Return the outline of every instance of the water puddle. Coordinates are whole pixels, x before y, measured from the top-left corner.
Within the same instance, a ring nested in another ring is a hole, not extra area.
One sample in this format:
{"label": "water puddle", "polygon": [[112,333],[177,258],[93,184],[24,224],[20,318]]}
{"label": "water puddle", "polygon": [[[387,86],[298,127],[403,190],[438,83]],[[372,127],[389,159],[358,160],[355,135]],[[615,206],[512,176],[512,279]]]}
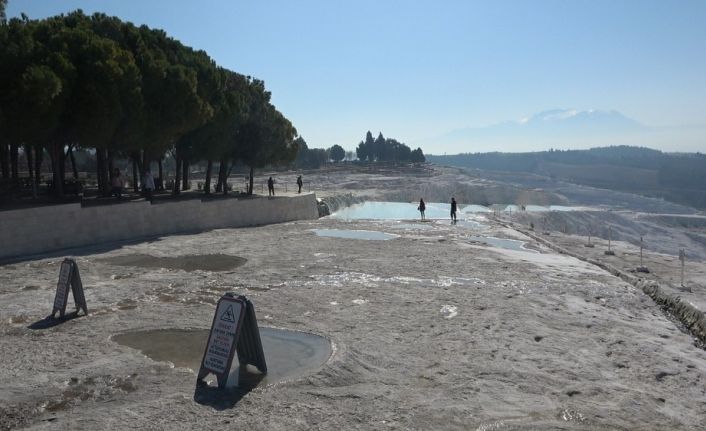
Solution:
{"label": "water puddle", "polygon": [[[261,380],[260,385],[279,382],[310,374],[318,369],[328,360],[332,353],[331,344],[326,338],[302,332],[260,327],[260,333],[268,369],[268,374]],[[126,333],[113,336],[112,340],[119,344],[139,350],[145,355],[156,361],[171,362],[174,366],[188,368],[195,372],[199,369],[209,334],[208,329],[159,329]]]}
{"label": "water puddle", "polygon": [[437,221],[437,224],[444,225],[448,224],[460,227],[471,229],[480,229],[485,227],[485,225],[481,223],[475,221],[469,220],[458,220],[454,223],[450,221]]}
{"label": "water puddle", "polygon": [[[420,212],[417,210],[418,202],[411,203],[399,202],[381,202],[365,201],[367,202],[346,207],[332,214],[331,217],[336,219],[355,220],[412,220],[420,218]],[[449,218],[450,212],[450,204],[446,203],[432,203],[426,202],[425,218],[430,219]]]}
{"label": "water puddle", "polygon": [[485,206],[472,204],[472,205],[463,206],[461,209],[462,214],[463,213],[486,213],[491,212],[493,211],[489,208]]}
{"label": "water puddle", "polygon": [[398,235],[383,233],[384,232],[361,230],[351,230],[329,229],[312,229],[318,236],[327,237],[332,237],[350,239],[375,240],[389,240],[398,237]]}
{"label": "water puddle", "polygon": [[100,262],[104,262],[112,265],[151,268],[180,269],[189,272],[199,270],[216,272],[233,270],[245,264],[248,260],[243,257],[220,254],[196,255],[192,255],[169,257],[158,257],[149,255],[137,254],[130,255],[116,256],[97,260]]}
{"label": "water puddle", "polygon": [[557,205],[550,205],[549,208],[550,211],[586,211],[593,210],[592,208],[586,207],[576,207]]}
{"label": "water puddle", "polygon": [[[331,218],[349,220],[412,220],[419,219],[418,202],[381,202],[367,201],[363,203],[343,208],[331,215]],[[489,207],[475,204],[467,205],[459,203],[459,214],[465,214],[474,215],[488,213],[495,211],[512,212],[526,211],[531,212],[566,211],[578,211],[591,209],[586,207],[574,207],[559,205],[544,206],[540,205],[527,205],[523,207],[515,204],[494,204]],[[433,203],[427,202],[425,214],[426,219],[449,219],[450,213],[450,203]]]}
{"label": "water puddle", "polygon": [[531,205],[527,205],[524,207],[524,211],[533,212],[543,212],[550,211],[550,208],[546,207],[547,206]]}
{"label": "water puddle", "polygon": [[471,240],[481,242],[491,246],[497,247],[505,249],[512,250],[528,252],[537,253],[537,251],[525,248],[525,242],[523,241],[492,237],[480,236],[473,235],[468,237]]}
{"label": "water puddle", "polygon": [[588,207],[577,207],[558,205],[551,205],[547,206],[537,205],[532,205],[520,206],[512,204],[507,205],[503,204],[491,206],[496,210],[508,212],[519,212],[523,211],[530,212],[539,212],[560,211],[564,212],[577,211],[585,211],[592,209]]}

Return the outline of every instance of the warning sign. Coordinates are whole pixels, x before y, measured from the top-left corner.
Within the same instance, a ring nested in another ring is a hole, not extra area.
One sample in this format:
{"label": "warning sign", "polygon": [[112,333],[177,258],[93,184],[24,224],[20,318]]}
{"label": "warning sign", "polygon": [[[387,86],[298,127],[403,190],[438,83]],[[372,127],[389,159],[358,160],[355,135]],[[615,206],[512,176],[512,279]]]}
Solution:
{"label": "warning sign", "polygon": [[58,281],[54,304],[54,310],[65,310],[66,306],[68,293],[69,283],[69,278],[71,274],[73,268],[72,261],[68,260],[64,260],[61,265],[60,268],[59,280]]}
{"label": "warning sign", "polygon": [[59,312],[60,317],[64,317],[68,300],[68,290],[70,285],[74,297],[74,301],[76,305],[77,312],[82,309],[86,315],[88,312],[79,271],[78,266],[74,260],[70,259],[66,259],[61,263],[59,278],[51,317],[53,317]]}
{"label": "warning sign", "polygon": [[235,349],[236,337],[241,319],[244,304],[236,298],[224,297],[219,300],[216,315],[220,317],[214,320],[207,345],[202,365],[209,371],[218,374],[228,373],[232,360]]}
{"label": "warning sign", "polygon": [[247,365],[253,365],[263,374],[268,373],[253,304],[244,296],[235,297],[232,293],[226,293],[217,303],[216,310],[208,340],[197,379],[201,382],[210,373],[216,374],[219,387],[224,388],[229,376],[234,355],[237,351],[239,364],[241,372],[247,369]]}

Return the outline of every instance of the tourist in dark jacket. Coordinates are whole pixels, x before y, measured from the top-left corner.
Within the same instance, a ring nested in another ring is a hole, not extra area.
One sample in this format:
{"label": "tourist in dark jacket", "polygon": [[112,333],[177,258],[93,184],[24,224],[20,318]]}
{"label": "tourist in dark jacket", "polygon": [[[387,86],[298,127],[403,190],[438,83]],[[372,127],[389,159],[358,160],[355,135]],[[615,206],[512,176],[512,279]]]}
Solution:
{"label": "tourist in dark jacket", "polygon": [[268,190],[269,196],[274,196],[275,194],[274,185],[274,181],[272,177],[269,177],[267,184],[268,184]]}

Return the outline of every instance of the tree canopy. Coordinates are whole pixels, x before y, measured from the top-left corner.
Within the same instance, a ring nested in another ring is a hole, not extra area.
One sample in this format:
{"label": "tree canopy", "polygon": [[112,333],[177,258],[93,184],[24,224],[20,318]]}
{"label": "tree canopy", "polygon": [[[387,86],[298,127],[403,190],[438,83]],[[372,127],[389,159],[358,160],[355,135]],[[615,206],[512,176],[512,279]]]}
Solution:
{"label": "tree canopy", "polygon": [[330,157],[334,162],[338,162],[342,161],[345,157],[346,155],[345,151],[340,145],[336,144],[329,149],[329,153]]}
{"label": "tree canopy", "polygon": [[[292,161],[296,155],[296,128],[270,103],[270,95],[263,82],[220,67],[204,52],[185,46],[161,30],[140,26],[101,14],[89,16],[80,11],[39,20],[16,18],[0,23],[0,155],[3,178],[16,177],[16,167],[8,168],[8,157],[14,161],[18,146],[25,146],[39,155],[46,150],[51,158],[55,194],[62,195],[65,159],[78,149],[88,149],[96,153],[99,187],[107,193],[112,157],[129,157],[145,169],[171,150],[181,165],[203,160],[231,163],[240,162],[253,168]],[[0,0],[0,13],[4,12],[5,0]]]}
{"label": "tree canopy", "polygon": [[420,147],[413,151],[406,145],[399,142],[395,139],[385,139],[382,133],[379,133],[377,138],[373,138],[372,133],[368,131],[364,141],[361,141],[356,149],[356,154],[359,160],[363,162],[380,162],[391,161],[420,163],[425,162],[425,157]]}

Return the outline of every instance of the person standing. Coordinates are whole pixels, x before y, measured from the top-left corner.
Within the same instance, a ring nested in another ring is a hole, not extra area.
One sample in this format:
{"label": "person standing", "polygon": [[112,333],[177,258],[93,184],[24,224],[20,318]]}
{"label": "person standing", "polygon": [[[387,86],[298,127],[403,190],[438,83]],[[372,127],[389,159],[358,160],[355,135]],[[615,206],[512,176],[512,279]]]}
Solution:
{"label": "person standing", "polygon": [[143,190],[146,199],[152,204],[153,198],[153,192],[155,188],[154,179],[151,173],[149,168],[145,170],[144,175],[142,180]]}
{"label": "person standing", "polygon": [[451,208],[450,212],[452,223],[454,223],[455,224],[457,220],[456,214],[457,210],[457,204],[454,197],[452,197],[451,200]]}
{"label": "person standing", "polygon": [[268,185],[268,196],[273,196],[275,195],[274,186],[274,181],[272,177],[270,176],[267,183]]}
{"label": "person standing", "polygon": [[114,171],[113,177],[111,181],[111,195],[114,195],[116,198],[121,199],[122,190],[124,185],[121,175],[120,171],[117,167]]}
{"label": "person standing", "polygon": [[423,198],[420,198],[419,206],[418,207],[418,211],[420,211],[421,215],[421,221],[425,221],[425,204],[423,200]]}
{"label": "person standing", "polygon": [[301,175],[300,174],[297,178],[296,183],[298,187],[298,193],[301,193],[301,190],[303,183]]}

